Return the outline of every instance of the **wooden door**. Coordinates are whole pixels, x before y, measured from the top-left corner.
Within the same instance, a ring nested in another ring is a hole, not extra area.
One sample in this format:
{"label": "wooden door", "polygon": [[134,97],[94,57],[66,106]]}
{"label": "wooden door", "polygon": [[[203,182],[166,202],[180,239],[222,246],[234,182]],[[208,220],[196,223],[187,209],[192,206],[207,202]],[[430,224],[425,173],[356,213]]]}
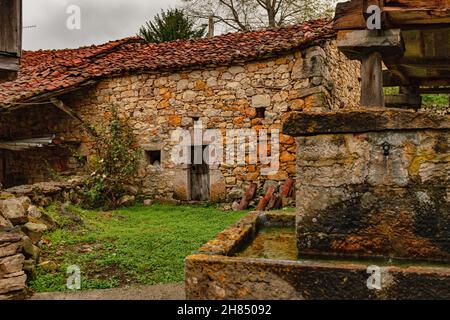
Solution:
{"label": "wooden door", "polygon": [[[203,146],[204,147],[191,147],[191,155],[190,178],[190,182],[191,200],[196,201],[208,201],[210,198],[210,177],[209,166],[202,157],[202,164],[195,164],[195,152],[199,153],[205,151],[207,147]],[[199,159],[199,156],[196,157]]]}

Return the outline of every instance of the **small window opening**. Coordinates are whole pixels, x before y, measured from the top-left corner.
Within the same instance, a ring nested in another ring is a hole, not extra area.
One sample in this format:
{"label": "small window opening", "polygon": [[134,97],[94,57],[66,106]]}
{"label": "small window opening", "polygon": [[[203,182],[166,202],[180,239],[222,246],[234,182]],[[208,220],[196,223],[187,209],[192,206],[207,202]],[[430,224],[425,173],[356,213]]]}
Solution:
{"label": "small window opening", "polygon": [[266,109],[261,107],[260,108],[256,108],[256,118],[259,118],[264,119],[265,117],[265,113]]}
{"label": "small window opening", "polygon": [[159,166],[161,163],[161,151],[159,150],[155,150],[157,151],[146,151],[146,155],[148,160],[148,163],[154,166]]}

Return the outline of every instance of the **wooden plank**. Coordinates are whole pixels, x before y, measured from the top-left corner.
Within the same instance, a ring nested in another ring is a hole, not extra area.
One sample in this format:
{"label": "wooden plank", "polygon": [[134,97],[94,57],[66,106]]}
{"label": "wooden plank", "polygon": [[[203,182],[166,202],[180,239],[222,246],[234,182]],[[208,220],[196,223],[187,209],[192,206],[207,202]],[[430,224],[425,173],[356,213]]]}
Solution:
{"label": "wooden plank", "polygon": [[382,10],[382,29],[386,28],[390,26],[396,26],[434,24],[445,24],[450,23],[450,0],[422,0],[414,1],[405,0],[383,1],[369,0],[365,1],[361,0],[354,0],[349,2],[337,3],[336,12],[334,22],[334,28],[338,30],[348,30],[367,29],[365,13],[368,6],[374,4],[379,6]]}
{"label": "wooden plank", "polygon": [[375,51],[380,53],[384,56],[391,57],[401,57],[404,53],[405,48],[402,38],[400,29],[389,29],[380,31],[374,30],[363,30],[341,31],[338,32],[337,41],[337,46],[345,55],[351,59],[359,59],[371,52]]}
{"label": "wooden plank", "polygon": [[404,25],[404,26],[409,25],[447,24],[450,23],[450,8],[445,8],[440,9],[414,9],[392,8],[385,8],[383,11],[387,16],[389,20],[393,25],[397,26]]}
{"label": "wooden plank", "polygon": [[386,0],[385,2],[385,6],[387,7],[391,7],[412,8],[436,8],[436,9],[448,6],[450,6],[450,0]]}
{"label": "wooden plank", "polygon": [[266,207],[273,195],[275,191],[275,188],[273,187],[269,187],[266,194],[260,200],[256,208],[257,211],[264,211]]}
{"label": "wooden plank", "polygon": [[266,210],[267,211],[280,209],[282,204],[281,196],[276,193],[274,193],[270,199],[267,205]]}
{"label": "wooden plank", "polygon": [[361,106],[368,108],[375,108],[384,107],[383,87],[382,66],[382,61],[381,54],[377,52],[369,54],[362,59],[361,72]]}
{"label": "wooden plank", "polygon": [[20,61],[19,58],[9,55],[2,54],[0,51],[0,70],[7,71],[17,72],[19,69],[19,65]]}
{"label": "wooden plank", "polygon": [[7,52],[15,55],[20,58],[21,52],[22,28],[22,0],[0,0],[0,51]]}
{"label": "wooden plank", "polygon": [[[363,29],[367,29],[367,24],[365,14],[369,5],[377,5],[382,8],[383,1],[379,0],[367,0],[366,6],[364,6],[364,1],[360,0],[355,0],[351,1],[338,3],[336,8],[333,27],[337,30],[348,30]],[[384,25],[383,20],[381,25]]]}
{"label": "wooden plank", "polygon": [[243,196],[238,206],[238,210],[245,210],[247,209],[250,202],[254,197],[256,194],[257,186],[255,183],[251,182],[247,190]]}
{"label": "wooden plank", "polygon": [[420,88],[418,89],[418,93],[423,94],[450,94],[450,87],[443,87],[441,88]]}
{"label": "wooden plank", "polygon": [[386,95],[384,98],[386,107],[391,108],[411,108],[416,110],[420,109],[422,102],[420,95],[408,94],[398,94],[396,95]]}

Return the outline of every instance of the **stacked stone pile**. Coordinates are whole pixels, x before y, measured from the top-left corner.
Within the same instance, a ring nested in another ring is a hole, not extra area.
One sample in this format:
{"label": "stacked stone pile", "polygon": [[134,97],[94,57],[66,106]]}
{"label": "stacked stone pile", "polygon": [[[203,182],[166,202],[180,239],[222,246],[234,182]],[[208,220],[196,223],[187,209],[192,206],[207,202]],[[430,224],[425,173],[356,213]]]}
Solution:
{"label": "stacked stone pile", "polygon": [[[23,263],[25,259],[24,255],[22,253],[22,246],[21,242],[22,236],[19,232],[12,232],[0,231],[0,300],[11,299],[16,299],[24,297],[26,292],[26,276],[23,270]],[[0,216],[0,225],[4,224],[6,220]]]}
{"label": "stacked stone pile", "polygon": [[56,200],[67,200],[76,194],[79,183],[72,181],[68,183],[51,182],[34,185],[16,187],[0,192],[0,300],[11,299],[21,299],[27,294],[26,279],[34,275],[37,266],[40,262],[40,249],[43,244],[42,235],[56,226],[55,222],[46,214],[41,206]]}

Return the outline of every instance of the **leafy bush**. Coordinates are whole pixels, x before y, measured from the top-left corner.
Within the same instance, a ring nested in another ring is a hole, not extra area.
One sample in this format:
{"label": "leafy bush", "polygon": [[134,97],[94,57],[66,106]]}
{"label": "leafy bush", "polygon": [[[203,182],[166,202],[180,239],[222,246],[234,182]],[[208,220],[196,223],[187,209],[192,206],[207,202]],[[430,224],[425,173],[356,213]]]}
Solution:
{"label": "leafy bush", "polygon": [[132,129],[127,120],[120,118],[116,108],[112,107],[111,118],[106,127],[96,131],[97,135],[94,146],[95,156],[91,165],[93,171],[89,177],[84,181],[83,196],[83,206],[91,208],[101,208],[99,207],[114,208],[120,204],[120,199],[126,194],[125,186],[135,183],[138,170],[141,152]]}

